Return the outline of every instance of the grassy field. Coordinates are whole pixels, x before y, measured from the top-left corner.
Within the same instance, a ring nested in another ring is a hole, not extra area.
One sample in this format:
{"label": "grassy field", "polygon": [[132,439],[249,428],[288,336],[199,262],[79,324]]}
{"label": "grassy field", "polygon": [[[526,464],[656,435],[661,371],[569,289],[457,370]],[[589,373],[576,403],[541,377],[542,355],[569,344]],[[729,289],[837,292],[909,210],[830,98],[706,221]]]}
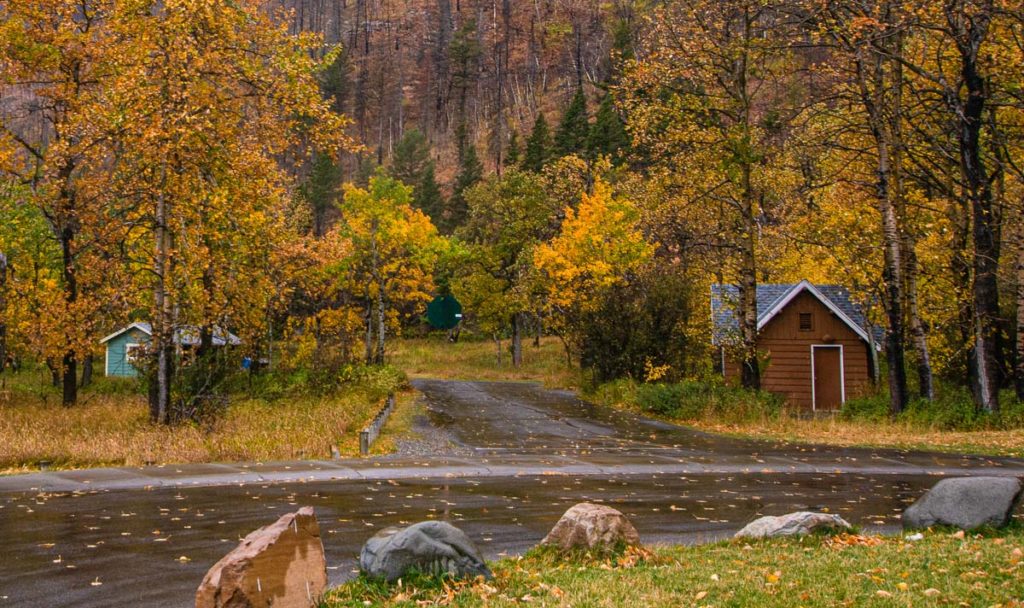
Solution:
{"label": "grassy field", "polygon": [[482,340],[463,337],[459,342],[450,343],[441,335],[433,335],[426,338],[408,338],[395,341],[390,352],[389,363],[403,370],[411,377],[424,377],[444,379],[512,381],[539,381],[552,388],[577,388],[581,384],[579,371],[567,367],[564,350],[560,341],[553,337],[543,337],[539,346],[535,346],[532,338],[523,341],[523,366],[517,369],[512,366],[507,340],[502,342],[502,365],[498,365],[496,344],[491,340]]}
{"label": "grassy field", "polygon": [[700,546],[657,547],[649,552],[632,550],[607,558],[574,557],[568,560],[550,551],[532,551],[522,558],[512,558],[493,563],[494,581],[463,583],[418,577],[390,586],[361,578],[333,590],[322,605],[331,608],[366,606],[561,606],[590,607],[735,606],[739,607],[930,606],[1024,606],[1024,531],[1018,524],[1013,530],[966,537],[945,532],[926,532],[924,540],[913,542],[901,538],[845,534],[830,538],[817,536],[752,542],[732,541]]}
{"label": "grassy field", "polygon": [[[0,394],[0,473],[38,470],[40,461],[49,461],[51,468],[76,468],[117,465],[135,466],[150,463],[170,463],[330,459],[334,444],[343,456],[358,456],[358,431],[375,414],[388,390],[398,388],[399,374],[351,382],[329,395],[290,395],[267,399],[241,394],[234,396],[226,413],[210,425],[185,424],[169,427],[149,424],[146,401],[133,384],[102,379],[84,392],[78,406],[61,408],[58,395],[31,376],[32,372],[6,376],[8,383]],[[411,400],[408,394],[400,399],[400,411]]]}

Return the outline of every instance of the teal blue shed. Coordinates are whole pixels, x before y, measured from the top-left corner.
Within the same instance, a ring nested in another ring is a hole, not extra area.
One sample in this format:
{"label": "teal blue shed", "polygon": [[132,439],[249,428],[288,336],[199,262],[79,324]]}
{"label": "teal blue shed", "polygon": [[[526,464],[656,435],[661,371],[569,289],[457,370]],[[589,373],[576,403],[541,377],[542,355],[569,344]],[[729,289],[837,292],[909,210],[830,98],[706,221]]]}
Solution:
{"label": "teal blue shed", "polygon": [[107,336],[100,341],[105,345],[105,375],[115,377],[135,377],[139,375],[139,371],[133,364],[138,358],[143,356],[145,347],[149,343],[152,333],[151,327],[148,323],[136,322]]}
{"label": "teal blue shed", "polygon": [[[100,343],[105,345],[105,375],[115,377],[136,377],[140,373],[135,364],[145,353],[145,348],[152,338],[152,326],[145,322],[135,322],[103,338]],[[174,340],[179,355],[197,346],[200,340],[200,330],[190,325],[175,329]],[[235,335],[215,327],[213,334],[213,346],[238,346],[242,341]]]}

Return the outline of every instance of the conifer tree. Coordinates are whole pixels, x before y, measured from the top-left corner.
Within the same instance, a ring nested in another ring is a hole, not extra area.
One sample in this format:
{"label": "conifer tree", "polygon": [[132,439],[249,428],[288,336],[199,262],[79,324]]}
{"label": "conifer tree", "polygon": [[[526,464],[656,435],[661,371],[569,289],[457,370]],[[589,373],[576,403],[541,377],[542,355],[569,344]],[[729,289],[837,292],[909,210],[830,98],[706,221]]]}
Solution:
{"label": "conifer tree", "polygon": [[530,135],[527,141],[522,165],[525,170],[540,172],[552,155],[552,144],[549,127],[543,114],[539,112]]}
{"label": "conifer tree", "polygon": [[507,167],[515,167],[520,163],[521,155],[518,138],[518,133],[515,131],[511,131],[505,157],[504,164]]}
{"label": "conifer tree", "polygon": [[449,233],[465,222],[468,208],[464,195],[466,190],[481,180],[483,175],[483,166],[478,156],[475,145],[468,138],[464,124],[458,127],[456,132],[459,162],[459,169],[453,189],[453,193],[450,199],[442,226],[444,230]]}
{"label": "conifer tree", "polygon": [[629,139],[623,122],[615,108],[611,94],[606,94],[599,106],[594,123],[590,126],[587,143],[587,151],[591,158],[603,155],[609,156],[614,163],[618,163],[623,157],[625,150],[629,145]]}
{"label": "conifer tree", "polygon": [[420,180],[415,187],[413,195],[413,206],[429,216],[432,222],[436,226],[442,225],[445,202],[444,198],[436,179],[434,163],[430,161],[422,173]]}
{"label": "conifer tree", "polygon": [[419,129],[413,128],[406,130],[395,149],[389,174],[410,187],[419,184],[430,161],[430,151],[429,144],[425,136]]}
{"label": "conifer tree", "polygon": [[326,231],[326,212],[336,205],[340,195],[340,187],[342,182],[340,169],[329,154],[317,153],[314,158],[309,176],[299,189],[302,197],[310,206],[313,216],[312,232],[315,237],[322,237]]}
{"label": "conifer tree", "polygon": [[586,106],[586,100],[582,88],[578,88],[563,115],[554,139],[554,147],[556,156],[564,156],[579,153],[585,150],[589,131],[589,127]]}

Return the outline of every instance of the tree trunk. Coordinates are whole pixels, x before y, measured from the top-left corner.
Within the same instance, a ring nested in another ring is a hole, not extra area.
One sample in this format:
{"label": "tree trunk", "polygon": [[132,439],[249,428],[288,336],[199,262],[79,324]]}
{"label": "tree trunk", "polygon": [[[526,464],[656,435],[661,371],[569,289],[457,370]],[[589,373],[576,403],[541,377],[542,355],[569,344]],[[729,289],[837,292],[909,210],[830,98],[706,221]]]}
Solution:
{"label": "tree trunk", "polygon": [[3,252],[0,252],[0,375],[6,370],[8,358],[7,351],[7,295],[6,297],[7,270],[8,266],[7,259]]}
{"label": "tree trunk", "polygon": [[522,365],[522,321],[520,313],[514,313],[511,318],[512,334],[512,361],[513,367],[518,368]]}
{"label": "tree trunk", "polygon": [[911,337],[917,357],[917,366],[919,393],[921,397],[930,401],[934,400],[934,385],[927,339],[927,330],[920,316],[917,279],[917,271],[916,246],[912,239],[908,239],[905,249],[905,273],[907,304]]}
{"label": "tree trunk", "polygon": [[501,368],[502,364],[502,349],[500,335],[496,332],[492,334],[496,345],[496,349],[497,367]]}
{"label": "tree trunk", "polygon": [[[741,237],[740,283],[738,287],[740,304],[739,315],[739,324],[742,343],[741,370],[741,382],[743,387],[750,389],[760,389],[760,372],[757,347],[758,317],[757,307],[756,228],[754,216],[752,194],[747,194],[743,212],[745,233]],[[750,166],[744,166],[746,189],[750,190],[749,180]]]}
{"label": "tree trunk", "polygon": [[1016,268],[1016,329],[1015,352],[1015,388],[1018,401],[1024,402],[1024,205],[1021,205],[1020,215],[1018,217],[1016,247],[1017,251]]}
{"label": "tree trunk", "polygon": [[[152,423],[165,424],[170,423],[170,385],[172,377],[173,351],[172,303],[169,295],[171,264],[170,256],[171,248],[171,236],[167,225],[169,216],[168,207],[163,191],[158,195],[155,219],[155,260],[157,280],[154,289],[154,305],[156,318],[154,319],[152,341],[155,367],[152,380],[153,386],[150,392],[150,419]],[[163,168],[164,176],[164,187],[166,187],[166,164]]]}
{"label": "tree trunk", "polygon": [[368,299],[365,315],[365,325],[366,329],[365,334],[365,346],[364,359],[367,365],[373,364],[373,347],[374,343],[373,336],[373,305],[372,301]]}
{"label": "tree trunk", "polygon": [[[69,225],[64,227],[60,232],[60,241],[62,252],[65,306],[69,308],[77,302],[78,288],[73,249],[73,243],[75,235],[75,228]],[[73,348],[68,348],[64,353],[62,359],[62,403],[66,408],[75,404],[77,400],[77,361],[76,354]]]}
{"label": "tree trunk", "polygon": [[83,361],[82,373],[79,385],[79,388],[84,388],[90,386],[93,380],[94,362],[94,354],[88,354]]}
{"label": "tree trunk", "polygon": [[55,362],[53,358],[48,357],[46,360],[46,365],[50,373],[51,383],[52,387],[56,388],[61,386],[61,369],[57,363]]}
{"label": "tree trunk", "polygon": [[895,415],[905,410],[908,400],[908,395],[905,362],[905,334],[903,308],[900,238],[896,215],[891,199],[890,182],[889,145],[885,134],[879,131],[875,138],[878,148],[878,178],[876,186],[876,192],[882,223],[884,265],[883,269],[884,301],[888,324],[888,330],[886,334],[886,349],[890,395],[890,412]]}
{"label": "tree trunk", "polygon": [[375,362],[379,365],[385,365],[386,320],[383,280],[381,281],[378,287],[377,304],[377,345],[376,358]]}
{"label": "tree trunk", "polygon": [[985,168],[980,146],[983,113],[986,99],[985,82],[977,70],[976,46],[974,52],[961,52],[963,75],[967,90],[966,100],[962,105],[958,129],[961,171],[971,211],[973,244],[974,248],[972,259],[973,278],[972,289],[974,314],[975,374],[973,391],[976,407],[987,412],[998,412],[999,372],[998,366],[999,320],[998,295],[999,234],[998,217],[994,208],[990,177]]}

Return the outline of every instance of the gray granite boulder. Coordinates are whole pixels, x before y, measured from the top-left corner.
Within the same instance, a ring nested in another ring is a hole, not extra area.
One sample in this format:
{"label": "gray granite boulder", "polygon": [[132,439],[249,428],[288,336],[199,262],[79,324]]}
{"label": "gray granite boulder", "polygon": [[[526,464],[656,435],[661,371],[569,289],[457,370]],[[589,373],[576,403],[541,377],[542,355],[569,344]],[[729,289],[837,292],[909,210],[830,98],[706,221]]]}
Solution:
{"label": "gray granite boulder", "polygon": [[566,550],[577,548],[591,549],[601,547],[610,547],[620,543],[632,546],[641,544],[638,532],[628,519],[619,511],[611,507],[589,503],[579,503],[566,511],[553,528],[540,543],[544,545],[554,545]]}
{"label": "gray granite boulder", "polygon": [[853,527],[838,515],[833,514],[801,511],[779,516],[764,516],[752,522],[736,533],[735,538],[757,538],[804,535],[819,531],[840,530],[848,530]]}
{"label": "gray granite boulder", "polygon": [[1003,527],[1009,524],[1024,489],[1020,480],[1012,477],[966,477],[941,480],[906,510],[901,517],[904,529],[926,528],[935,525],[947,525],[969,530],[984,526]]}
{"label": "gray granite boulder", "polygon": [[414,571],[430,574],[448,574],[457,578],[473,578],[480,576],[490,579],[492,574],[476,547],[464,532],[446,522],[426,521],[403,528],[390,527],[381,531],[366,542],[361,551],[359,561],[361,570],[370,577],[384,579],[390,583]]}

